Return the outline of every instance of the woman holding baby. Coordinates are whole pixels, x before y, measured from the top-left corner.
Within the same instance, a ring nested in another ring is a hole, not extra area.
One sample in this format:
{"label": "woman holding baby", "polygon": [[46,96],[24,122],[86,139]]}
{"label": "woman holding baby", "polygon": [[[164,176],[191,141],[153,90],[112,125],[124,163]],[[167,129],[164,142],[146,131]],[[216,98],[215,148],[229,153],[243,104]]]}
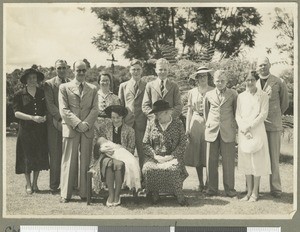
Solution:
{"label": "woman holding baby", "polygon": [[267,93],[257,88],[256,83],[259,79],[258,75],[254,70],[245,78],[246,89],[243,93],[239,94],[237,101],[236,120],[239,127],[238,136],[239,140],[238,153],[238,167],[241,172],[245,174],[247,186],[247,195],[240,200],[243,201],[254,202],[258,200],[258,193],[261,176],[271,174],[270,158],[268,144],[267,136],[264,123],[268,115],[269,101]]}
{"label": "woman holding baby", "polygon": [[[106,114],[111,120],[109,123],[109,121],[105,124],[99,125],[95,130],[95,136],[96,144],[94,150],[94,154],[97,158],[94,164],[94,171],[100,174],[103,181],[105,181],[108,188],[109,195],[106,204],[108,207],[120,205],[121,203],[120,194],[122,185],[124,180],[125,168],[126,168],[124,163],[121,159],[117,159],[115,155],[123,155],[121,154],[131,155],[134,159],[133,154],[135,147],[135,137],[134,130],[130,127],[123,123],[123,120],[126,116],[128,112],[126,108],[122,106],[118,105],[111,105],[104,110]],[[135,188],[140,186],[130,185],[129,187]],[[121,148],[126,149],[127,152],[122,152]],[[138,168],[138,162],[136,161],[136,165]],[[113,142],[108,144],[107,143],[108,141]],[[118,144],[121,146],[116,146]],[[103,146],[101,149],[101,144]],[[115,154],[113,153],[118,152]]]}

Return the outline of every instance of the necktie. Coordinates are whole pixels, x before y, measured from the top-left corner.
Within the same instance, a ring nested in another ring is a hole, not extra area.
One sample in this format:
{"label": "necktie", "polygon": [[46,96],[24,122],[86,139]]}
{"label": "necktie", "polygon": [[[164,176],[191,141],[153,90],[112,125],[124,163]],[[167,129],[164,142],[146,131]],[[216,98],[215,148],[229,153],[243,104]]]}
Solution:
{"label": "necktie", "polygon": [[138,90],[138,83],[136,82],[134,86],[134,93],[136,94]]}
{"label": "necktie", "polygon": [[225,88],[219,91],[219,98],[220,102],[222,102],[224,97],[224,94],[226,90],[226,88]]}
{"label": "necktie", "polygon": [[165,81],[161,80],[161,85],[160,86],[162,95],[163,95],[164,89],[164,82]]}
{"label": "necktie", "polygon": [[80,96],[82,94],[83,88],[83,83],[80,83],[79,88]]}

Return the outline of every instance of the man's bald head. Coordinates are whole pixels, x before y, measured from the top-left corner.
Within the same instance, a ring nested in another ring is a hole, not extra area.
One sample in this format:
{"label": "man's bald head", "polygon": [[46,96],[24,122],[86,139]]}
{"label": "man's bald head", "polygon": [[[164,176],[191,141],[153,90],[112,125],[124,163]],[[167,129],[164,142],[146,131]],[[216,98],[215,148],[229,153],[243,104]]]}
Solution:
{"label": "man's bald head", "polygon": [[258,57],[257,64],[257,70],[260,76],[268,76],[270,73],[270,69],[271,65],[269,59],[266,57],[260,57],[259,59]]}

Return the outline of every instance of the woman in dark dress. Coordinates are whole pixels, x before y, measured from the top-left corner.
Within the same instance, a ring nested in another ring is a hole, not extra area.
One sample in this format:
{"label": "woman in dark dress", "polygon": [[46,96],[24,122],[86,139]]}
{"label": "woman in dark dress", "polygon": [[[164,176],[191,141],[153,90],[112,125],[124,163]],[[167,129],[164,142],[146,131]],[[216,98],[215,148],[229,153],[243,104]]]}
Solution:
{"label": "woman in dark dress", "polygon": [[[19,128],[16,149],[16,174],[25,174],[26,184],[26,193],[31,194],[39,191],[37,183],[40,170],[49,170],[46,123],[46,109],[44,91],[36,86],[44,79],[44,75],[32,68],[31,69],[27,69],[21,77],[20,80],[25,87],[14,95],[14,108],[15,116],[19,121]],[[33,172],[33,180],[31,183],[31,172]]]}

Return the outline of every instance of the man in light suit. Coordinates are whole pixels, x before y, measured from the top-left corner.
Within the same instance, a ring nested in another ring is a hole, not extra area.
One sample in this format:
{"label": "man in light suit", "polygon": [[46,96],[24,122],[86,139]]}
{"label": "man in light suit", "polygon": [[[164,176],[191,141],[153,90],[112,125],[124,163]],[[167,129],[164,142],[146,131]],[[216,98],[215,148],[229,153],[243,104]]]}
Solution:
{"label": "man in light suit", "polygon": [[128,112],[127,116],[125,118],[125,123],[130,126],[135,130],[135,142],[139,159],[140,168],[142,169],[143,164],[144,160],[143,149],[143,145],[142,141],[144,136],[145,128],[146,130],[147,119],[146,115],[142,111],[142,102],[145,90],[146,82],[140,79],[142,75],[143,69],[142,71],[143,63],[139,60],[135,59],[130,62],[130,67],[129,71],[131,76],[131,79],[121,84],[119,88],[119,94],[118,94],[121,104],[127,108]]}
{"label": "man in light suit", "polygon": [[214,73],[214,83],[216,88],[206,93],[204,101],[204,116],[206,120],[205,139],[207,142],[207,154],[208,188],[206,194],[209,196],[213,196],[218,195],[218,169],[219,153],[222,156],[223,178],[224,189],[227,196],[232,197],[236,196],[236,190],[234,189],[235,157],[235,142],[237,125],[235,119],[235,115],[238,93],[234,90],[226,88],[227,80],[222,71],[219,70]]}
{"label": "man in light suit", "polygon": [[156,64],[156,68],[155,70],[157,74],[158,78],[155,80],[147,83],[143,100],[142,105],[142,110],[146,115],[150,119],[154,119],[154,115],[149,113],[152,109],[152,104],[159,100],[164,100],[168,102],[173,109],[173,117],[179,117],[181,113],[182,108],[181,97],[178,85],[168,79],[169,63],[166,59],[162,58],[157,60]]}
{"label": "man in light suit", "polygon": [[75,78],[70,82],[61,85],[59,91],[59,108],[62,119],[63,151],[61,169],[61,203],[67,203],[71,199],[74,181],[78,175],[79,196],[82,200],[86,200],[87,192],[86,186],[87,172],[90,164],[90,160],[92,152],[92,144],[94,133],[94,124],[98,114],[98,103],[97,90],[96,86],[85,82],[85,78],[87,69],[85,62],[81,60],[74,62],[73,67]]}
{"label": "man in light suit", "polygon": [[277,198],[280,198],[282,193],[281,183],[279,169],[280,146],[281,142],[282,120],[282,114],[287,110],[289,105],[288,90],[285,82],[281,79],[275,76],[270,73],[270,69],[271,65],[267,57],[263,57],[257,60],[257,70],[260,76],[260,81],[257,81],[257,87],[268,93],[269,97],[269,111],[267,119],[265,122],[265,125],[267,133],[269,148],[271,163],[271,169],[272,173],[270,176],[270,190],[272,195]]}
{"label": "man in light suit", "polygon": [[50,159],[50,190],[52,194],[59,192],[60,180],[60,175],[62,152],[62,128],[61,123],[62,119],[59,110],[59,105],[58,98],[59,88],[60,84],[68,82],[67,76],[67,72],[68,66],[66,60],[57,60],[55,63],[56,74],[58,75],[46,81],[44,87],[45,97],[48,114],[47,115],[48,143]]}

